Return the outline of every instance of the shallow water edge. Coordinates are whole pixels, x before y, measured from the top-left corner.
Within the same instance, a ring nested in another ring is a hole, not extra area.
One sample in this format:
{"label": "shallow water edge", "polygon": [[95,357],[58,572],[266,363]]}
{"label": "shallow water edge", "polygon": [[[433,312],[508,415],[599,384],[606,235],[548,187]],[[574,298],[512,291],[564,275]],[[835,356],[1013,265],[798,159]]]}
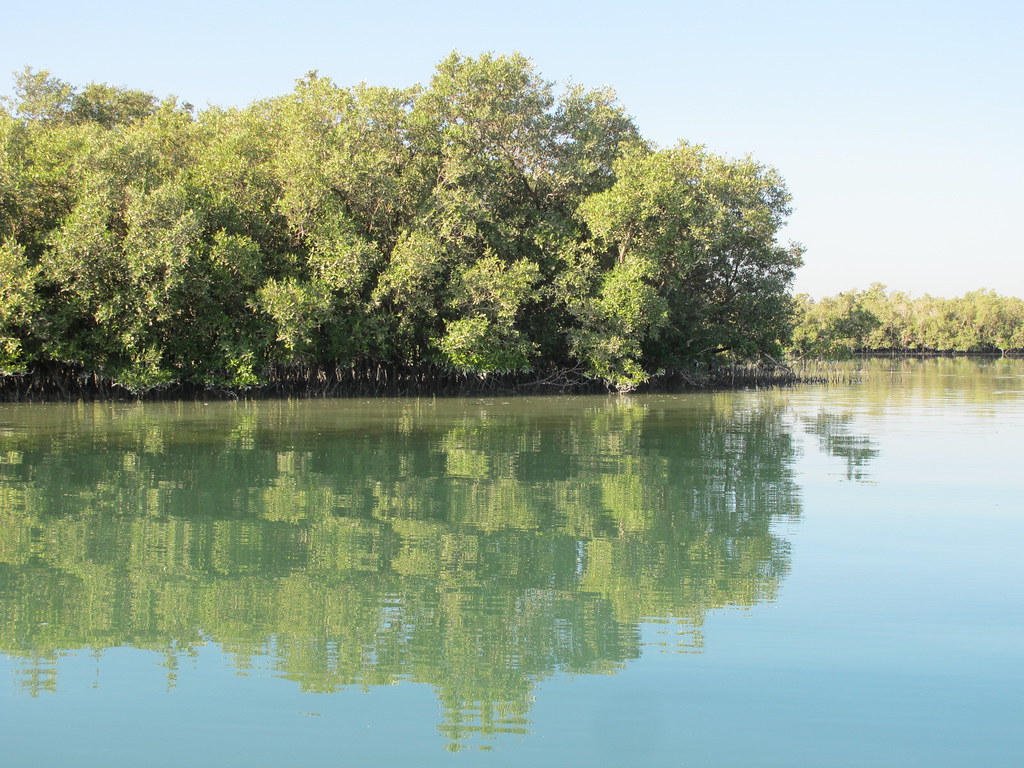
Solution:
{"label": "shallow water edge", "polygon": [[[38,366],[23,374],[0,374],[0,402],[49,402],[142,400],[147,401],[184,400],[254,400],[283,398],[449,396],[564,394],[595,394],[624,391],[608,382],[588,376],[577,368],[557,368],[544,371],[501,373],[482,375],[453,372],[434,366],[395,366],[380,364],[348,368],[315,366],[301,366],[274,369],[266,373],[263,384],[243,388],[186,382],[140,391],[130,389],[102,376],[69,366]],[[771,362],[663,372],[631,391],[638,393],[669,392],[730,388],[787,386],[795,384],[821,381],[820,377],[801,375],[786,365]]]}

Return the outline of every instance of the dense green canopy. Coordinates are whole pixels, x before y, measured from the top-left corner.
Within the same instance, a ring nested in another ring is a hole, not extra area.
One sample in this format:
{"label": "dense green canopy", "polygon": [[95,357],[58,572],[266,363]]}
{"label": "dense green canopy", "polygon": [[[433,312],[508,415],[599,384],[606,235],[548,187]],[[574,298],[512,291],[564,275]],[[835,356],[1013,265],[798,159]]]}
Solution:
{"label": "dense green canopy", "polygon": [[41,70],[17,74],[15,96],[0,114],[0,372],[66,365],[140,391],[177,383],[239,387],[260,385],[271,370],[300,366],[329,369],[381,365],[476,373],[568,369],[622,388],[634,387],[658,371],[776,352],[788,335],[788,288],[801,253],[775,242],[790,200],[779,174],[749,159],[727,160],[688,143],[657,150],[644,140],[611,91],[570,87],[558,93],[522,55],[465,57],[454,53],[439,64],[429,85],[402,89],[368,86],[340,87],[313,72],[298,80],[293,92],[239,109],[195,109],[174,99],[95,83],[78,89]]}

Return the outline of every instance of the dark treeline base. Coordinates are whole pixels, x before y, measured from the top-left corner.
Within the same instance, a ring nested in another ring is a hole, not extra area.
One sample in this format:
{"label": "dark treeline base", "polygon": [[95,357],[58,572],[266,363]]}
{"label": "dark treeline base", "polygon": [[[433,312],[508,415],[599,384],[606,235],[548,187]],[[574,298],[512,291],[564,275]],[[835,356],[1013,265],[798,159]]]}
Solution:
{"label": "dark treeline base", "polygon": [[[262,385],[245,388],[212,387],[187,383],[135,392],[78,367],[52,364],[35,366],[22,375],[0,375],[0,402],[141,401],[352,397],[409,396],[471,396],[533,394],[599,394],[617,392],[606,381],[586,376],[576,369],[552,369],[545,372],[513,373],[481,375],[449,372],[435,366],[407,367],[368,365],[358,368],[330,368],[311,366],[277,368],[268,372]],[[784,386],[818,379],[798,374],[785,365],[747,364],[718,367],[714,369],[667,372],[630,391],[641,393],[752,387]]]}

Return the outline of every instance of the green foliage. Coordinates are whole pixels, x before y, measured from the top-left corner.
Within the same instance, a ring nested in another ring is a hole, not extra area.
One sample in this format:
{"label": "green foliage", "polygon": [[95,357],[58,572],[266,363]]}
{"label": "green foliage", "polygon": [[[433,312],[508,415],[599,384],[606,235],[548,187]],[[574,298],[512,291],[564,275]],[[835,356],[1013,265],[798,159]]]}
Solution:
{"label": "green foliage", "polygon": [[11,103],[18,115],[31,120],[56,120],[64,118],[69,112],[74,90],[71,85],[53,76],[46,70],[34,70],[27,65],[22,71],[15,73],[14,88],[15,97]]}
{"label": "green foliage", "polygon": [[139,391],[180,382],[237,387],[258,386],[276,369],[290,366],[432,366],[481,375],[557,367],[574,369],[629,390],[660,370],[776,351],[788,332],[788,287],[800,253],[775,243],[789,200],[778,174],[750,160],[731,161],[686,144],[658,152],[646,145],[611,91],[570,87],[561,93],[522,55],[467,57],[454,53],[439,64],[429,84],[405,89],[338,85],[314,72],[298,80],[293,92],[240,109],[195,109],[139,91],[95,83],[79,89],[42,70],[18,72],[9,113],[0,111],[0,233],[11,281],[4,294],[3,365],[11,369],[41,364],[67,364]]}
{"label": "green foliage", "polygon": [[708,362],[725,352],[741,358],[775,352],[788,334],[789,310],[787,291],[795,269],[801,263],[799,246],[784,248],[775,243],[777,233],[788,213],[789,196],[778,173],[749,159],[734,161],[715,156],[704,149],[683,143],[673,149],[653,152],[639,146],[628,150],[615,164],[615,186],[586,200],[580,211],[600,244],[608,249],[608,258],[620,263],[636,255],[651,263],[649,280],[663,300],[664,320],[652,313],[646,328],[635,331],[645,356],[663,366],[680,366],[695,361]]}
{"label": "green foliage", "polygon": [[667,317],[667,303],[652,283],[656,273],[656,266],[652,259],[642,256],[627,256],[604,274],[598,295],[590,300],[577,302],[578,329],[573,336],[573,353],[586,364],[588,374],[614,383],[620,390],[629,390],[646,381],[649,375],[642,367],[643,341],[655,335],[663,326]]}
{"label": "green foliage", "polygon": [[35,283],[39,269],[30,265],[22,247],[8,241],[0,244],[0,372],[14,372],[23,370],[25,363],[21,338],[37,306]]}
{"label": "green foliage", "polygon": [[848,357],[856,350],[864,348],[874,332],[880,327],[880,320],[864,303],[862,297],[855,293],[844,293],[815,302],[803,293],[795,297],[795,324],[792,335],[791,351],[800,357],[829,358],[836,359]]}
{"label": "green foliage", "polygon": [[153,114],[156,107],[156,99],[149,93],[103,84],[92,83],[79,90],[52,75],[46,70],[34,70],[26,66],[22,71],[15,74],[15,97],[12,103],[18,115],[27,119],[76,124],[94,124],[107,128],[138,121]]}
{"label": "green foliage", "polygon": [[277,341],[283,346],[285,362],[306,362],[315,354],[317,333],[329,318],[331,299],[327,286],[320,281],[312,282],[300,282],[290,277],[280,281],[271,280],[261,288],[258,294],[258,304],[273,320],[277,329]]}
{"label": "green foliage", "polygon": [[455,369],[482,374],[528,370],[535,346],[525,338],[516,327],[516,321],[524,306],[536,298],[534,287],[540,277],[537,264],[521,259],[508,266],[494,256],[487,256],[462,271],[455,289],[454,307],[459,310],[459,318],[449,323],[439,345],[441,352]]}
{"label": "green foliage", "polygon": [[449,323],[444,336],[438,343],[441,351],[445,357],[456,370],[479,373],[519,371],[528,369],[530,349],[524,341],[516,335],[506,335],[488,318],[478,315],[460,318]]}

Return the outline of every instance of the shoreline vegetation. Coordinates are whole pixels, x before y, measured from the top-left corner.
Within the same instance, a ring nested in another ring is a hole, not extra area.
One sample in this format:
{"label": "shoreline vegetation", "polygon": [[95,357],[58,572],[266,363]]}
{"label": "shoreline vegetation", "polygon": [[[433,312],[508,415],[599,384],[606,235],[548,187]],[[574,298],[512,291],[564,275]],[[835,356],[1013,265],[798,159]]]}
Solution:
{"label": "shoreline vegetation", "polygon": [[298,80],[293,92],[239,109],[196,109],[175,99],[98,83],[77,87],[29,67],[15,76],[14,94],[0,118],[0,370],[42,392],[121,390],[136,396],[190,390],[246,392],[320,389],[321,380],[346,381],[375,392],[379,381],[462,383],[471,391],[492,381],[528,382],[566,374],[606,391],[631,391],[671,370],[697,382],[718,368],[780,358],[789,332],[790,288],[802,248],[775,241],[789,211],[790,197],[778,172],[751,159],[727,159],[684,141],[666,150],[647,142],[609,89],[555,88],[523,55],[466,57],[454,53],[439,63],[429,84],[407,88],[341,87],[313,72]]}
{"label": "shoreline vegetation", "polygon": [[602,392],[790,384],[803,379],[784,360],[843,356],[864,348],[887,346],[996,351],[1024,347],[1024,302],[981,291],[969,295],[980,334],[932,333],[935,322],[902,321],[913,314],[959,324],[965,315],[934,303],[921,312],[898,309],[905,296],[879,288],[818,301],[790,294],[803,249],[776,239],[790,211],[790,196],[778,172],[749,158],[728,159],[686,142],[664,149],[645,141],[611,89],[557,88],[522,55],[463,57],[455,52],[439,63],[429,84],[409,87],[339,86],[314,72],[299,79],[293,91],[240,109],[196,108],[175,98],[93,82],[81,88],[27,67],[15,75],[14,96],[0,105],[0,400],[137,399],[540,392]]}

